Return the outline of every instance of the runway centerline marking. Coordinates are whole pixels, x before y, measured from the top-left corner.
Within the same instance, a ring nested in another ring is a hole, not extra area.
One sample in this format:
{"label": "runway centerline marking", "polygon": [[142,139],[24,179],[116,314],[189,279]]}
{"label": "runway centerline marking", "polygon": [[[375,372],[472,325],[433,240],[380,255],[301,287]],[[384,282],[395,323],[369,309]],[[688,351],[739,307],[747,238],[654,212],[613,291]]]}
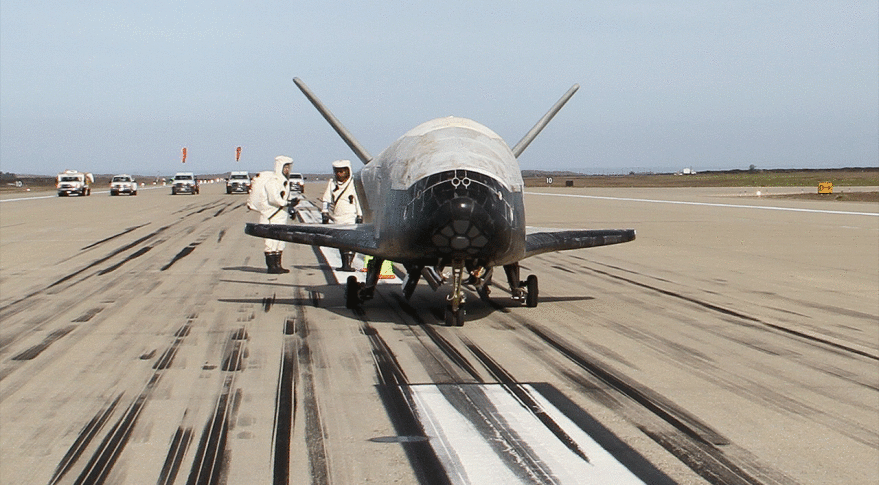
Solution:
{"label": "runway centerline marking", "polygon": [[624,201],[684,205],[732,208],[757,209],[783,211],[827,214],[868,216],[879,217],[879,213],[825,210],[767,206],[697,202],[677,201],[650,199],[627,198],[621,197],[598,196],[571,194],[560,194],[536,192],[524,192],[528,195],[534,195],[591,199]]}

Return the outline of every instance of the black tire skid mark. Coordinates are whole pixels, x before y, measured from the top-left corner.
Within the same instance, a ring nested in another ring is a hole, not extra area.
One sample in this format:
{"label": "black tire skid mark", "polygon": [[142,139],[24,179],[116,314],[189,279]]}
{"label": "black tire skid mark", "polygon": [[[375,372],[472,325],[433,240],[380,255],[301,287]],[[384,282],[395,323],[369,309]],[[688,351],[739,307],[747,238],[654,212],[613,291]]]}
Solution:
{"label": "black tire skid mark", "polygon": [[432,342],[455,364],[464,371],[471,376],[473,380],[480,383],[484,381],[474,366],[446,339],[434,328],[426,323],[420,316],[415,308],[409,304],[399,293],[393,292],[391,296],[405,313],[415,321],[419,328],[423,329]]}
{"label": "black tire skid mark", "polygon": [[151,223],[145,223],[139,225],[130,227],[121,232],[98,241],[88,245],[79,250],[84,251],[95,247],[134,231]]}
{"label": "black tire skid mark", "polygon": [[287,485],[289,480],[290,454],[290,444],[297,408],[297,398],[295,380],[298,370],[296,357],[295,318],[285,319],[283,330],[283,344],[280,369],[276,391],[272,441],[273,459],[273,485]]}
{"label": "black tire skid mark", "polygon": [[225,377],[222,390],[216,402],[213,414],[204,427],[186,485],[213,485],[222,483],[226,470],[226,444],[228,436],[229,425],[233,412],[233,397],[237,399],[241,391],[234,389],[235,373],[231,373]]}
{"label": "black tire skid mark", "polygon": [[96,266],[105,262],[114,257],[139,245],[147,241],[156,237],[172,226],[171,224],[158,229],[155,231],[117,249],[111,252],[107,255],[94,261],[81,269],[74,272],[58,280],[51,284],[43,290],[50,289],[63,283]]}
{"label": "black tire skid mark", "polygon": [[187,427],[179,426],[174,436],[165,461],[161,470],[157,485],[172,485],[175,481],[180,469],[184,457],[192,440],[193,431],[191,427]]}
{"label": "black tire skid mark", "polygon": [[128,256],[124,259],[116,264],[104,269],[97,274],[101,276],[109,273],[114,271],[122,266],[127,263],[145,254],[151,250],[153,246],[147,246],[140,249],[134,253]]}
{"label": "black tire skid mark", "polygon": [[736,320],[727,320],[733,323],[754,328],[769,329],[813,343],[818,343],[844,352],[879,361],[879,356],[834,341],[769,322],[732,310],[671,291],[663,289],[604,271],[581,265],[582,269],[636,286],[691,303],[721,314],[733,317]]}
{"label": "black tire skid mark", "polygon": [[194,242],[185,247],[172,258],[173,259],[159,270],[166,271],[178,261],[192,253],[201,242]]}
{"label": "black tire skid mark", "polygon": [[[426,433],[416,414],[416,406],[405,373],[388,345],[365,318],[365,314],[356,312],[361,321],[361,333],[367,336],[372,348],[373,358],[378,383],[377,390],[396,432],[400,436],[426,437]],[[401,444],[420,484],[443,485],[452,483],[438,456],[427,440],[405,440]]]}
{"label": "black tire skid mark", "polygon": [[221,207],[216,213],[214,213],[213,217],[217,217],[221,214],[228,209],[230,212],[236,210],[240,208],[245,207],[245,203],[241,202],[236,205],[234,201],[228,202],[225,206]]}
{"label": "black tire skid mark", "polygon": [[187,485],[217,485],[225,482],[228,460],[226,445],[230,428],[230,424],[236,415],[241,398],[241,390],[234,387],[238,373],[244,369],[244,359],[246,355],[247,329],[243,327],[230,333],[229,338],[224,348],[223,364],[222,369],[226,374],[223,381],[222,389],[216,401],[212,415],[204,426],[187,481]]}
{"label": "black tire skid mark", "polygon": [[96,451],[74,483],[76,485],[86,484],[91,485],[100,485],[105,483],[118,459],[126,446],[143,408],[151,396],[162,375],[157,371],[141,392],[134,400],[104,438]]}
{"label": "black tire skid mark", "polygon": [[45,337],[43,341],[14,356],[11,360],[16,361],[25,361],[34,359],[44,351],[49,348],[50,345],[64,337],[77,327],[73,325],[69,325],[65,327],[54,331]]}
{"label": "black tire skid mark", "polygon": [[87,312],[73,320],[74,323],[85,323],[89,321],[105,309],[102,307],[96,307],[87,311]]}
{"label": "black tire skid mark", "polygon": [[121,399],[123,394],[119,394],[113,401],[98,412],[86,425],[80,432],[76,439],[57,467],[48,485],[54,485],[69,472],[72,467],[78,460],[82,454],[109,419]]}
{"label": "black tire skid mark", "polygon": [[[192,318],[187,323],[175,332],[175,340],[153,367],[154,371],[147,383],[102,441],[74,483],[79,484],[102,484],[107,479],[116,461],[123,451],[142,411],[162,377],[164,369],[170,366],[173,356],[169,349],[177,347],[188,334]],[[101,413],[102,418],[98,421],[93,419],[87,427],[87,433],[76,440],[59,465],[52,483],[56,483],[62,476],[70,471],[116,407],[122,395],[120,394],[106,412]],[[93,421],[95,426],[90,426]]]}
{"label": "black tire skid mark", "polygon": [[608,367],[584,355],[562,339],[546,330],[538,328],[530,323],[524,323],[525,328],[530,331],[569,360],[602,382],[643,406],[653,414],[661,418],[685,434],[703,443],[720,446],[730,444],[729,440],[713,429],[673,403],[661,396],[639,384],[630,381]]}
{"label": "black tire skid mark", "polygon": [[4,320],[13,314],[18,312],[15,307],[33,297],[62,284],[126,251],[127,251],[157,236],[172,226],[168,225],[161,228],[133,242],[120,247],[104,256],[90,263],[84,267],[59,279],[45,287],[34,291],[30,294],[26,295],[15,301],[9,303],[0,308],[0,320]]}
{"label": "black tire skid mark", "polygon": [[188,336],[192,323],[191,318],[188,322],[174,333],[175,339],[170,346],[166,348],[154,364],[152,369],[159,371],[164,370],[170,367],[185,337]]}
{"label": "black tire skid mark", "polygon": [[[644,433],[711,484],[794,484],[792,480],[777,471],[766,468],[752,459],[738,459],[727,455],[720,447],[733,445],[728,439],[670,401],[639,384],[630,381],[616,372],[576,350],[557,336],[528,322],[520,322],[526,328],[573,363],[604,384],[630,399],[671,426],[676,432],[653,431],[644,424],[633,423]],[[584,382],[575,378],[575,383],[582,386]]]}
{"label": "black tire skid mark", "polygon": [[[308,337],[310,332],[303,305],[296,305],[296,311],[297,317],[293,323],[292,333],[295,337],[297,374],[303,391],[302,402],[302,407],[304,415],[306,447],[313,485],[328,485],[330,481],[330,474],[323,426],[318,405],[314,376],[313,358]],[[298,287],[295,292],[296,301],[302,301],[302,290]],[[294,403],[299,401],[294,394]]]}

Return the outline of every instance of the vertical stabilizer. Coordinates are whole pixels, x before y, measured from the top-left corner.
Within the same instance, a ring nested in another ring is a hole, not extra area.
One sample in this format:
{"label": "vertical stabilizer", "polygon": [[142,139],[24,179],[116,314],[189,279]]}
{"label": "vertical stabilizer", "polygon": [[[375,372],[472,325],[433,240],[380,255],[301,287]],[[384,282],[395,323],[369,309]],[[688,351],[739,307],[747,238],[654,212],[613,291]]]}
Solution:
{"label": "vertical stabilizer", "polygon": [[315,95],[311,91],[298,77],[293,79],[294,82],[314,106],[322,115],[364,164],[368,164],[372,157],[367,151]]}
{"label": "vertical stabilizer", "polygon": [[512,149],[514,155],[517,159],[520,155],[549,122],[561,109],[564,105],[573,95],[579,88],[579,84],[574,84],[559,100],[537,123]]}

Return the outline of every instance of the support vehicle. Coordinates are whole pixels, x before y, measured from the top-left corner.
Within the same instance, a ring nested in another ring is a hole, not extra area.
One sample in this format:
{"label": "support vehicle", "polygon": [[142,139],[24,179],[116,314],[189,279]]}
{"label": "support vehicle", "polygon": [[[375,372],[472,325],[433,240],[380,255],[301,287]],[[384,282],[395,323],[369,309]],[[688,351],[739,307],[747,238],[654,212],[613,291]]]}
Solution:
{"label": "support vehicle", "polygon": [[110,196],[116,196],[122,194],[137,195],[138,185],[134,178],[127,174],[120,174],[112,177],[110,184]]}
{"label": "support vehicle", "polygon": [[192,172],[178,172],[173,178],[171,195],[173,195],[189,193],[187,194],[197,195],[199,192],[199,184],[197,179]]}
{"label": "support vehicle", "polygon": [[90,185],[94,182],[94,176],[90,173],[73,170],[66,170],[57,175],[56,180],[56,185],[58,196],[68,196],[72,194],[77,194],[81,196],[87,196],[91,194],[91,189]]}
{"label": "support vehicle", "polygon": [[226,194],[239,193],[250,193],[251,189],[251,179],[247,171],[231,171],[229,177],[226,181]]}

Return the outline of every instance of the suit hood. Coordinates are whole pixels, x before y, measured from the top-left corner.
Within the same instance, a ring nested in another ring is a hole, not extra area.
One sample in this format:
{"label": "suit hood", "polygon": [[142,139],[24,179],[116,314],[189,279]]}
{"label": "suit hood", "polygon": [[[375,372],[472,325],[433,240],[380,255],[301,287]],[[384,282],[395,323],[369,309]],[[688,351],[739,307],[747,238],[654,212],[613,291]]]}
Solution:
{"label": "suit hood", "polygon": [[277,156],[275,159],[274,173],[283,177],[284,177],[283,170],[284,165],[289,165],[292,167],[293,162],[292,158],[285,156]]}

